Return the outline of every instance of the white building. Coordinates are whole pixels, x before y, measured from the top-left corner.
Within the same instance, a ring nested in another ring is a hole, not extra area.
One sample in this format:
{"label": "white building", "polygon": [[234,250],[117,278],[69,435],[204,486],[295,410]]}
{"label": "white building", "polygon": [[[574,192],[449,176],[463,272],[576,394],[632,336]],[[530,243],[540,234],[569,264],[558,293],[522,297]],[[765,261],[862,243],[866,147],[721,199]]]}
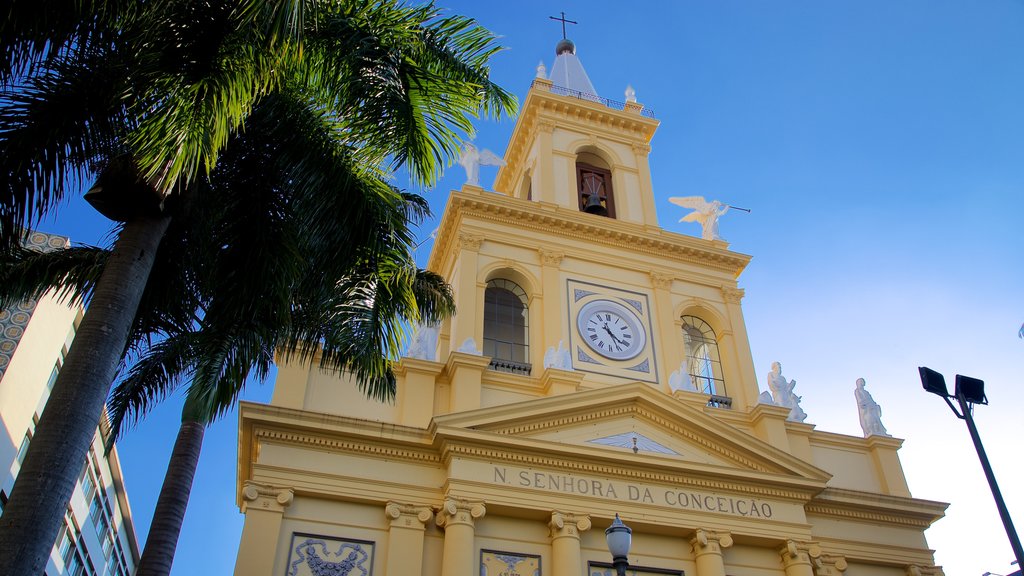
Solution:
{"label": "white building", "polygon": [[[73,339],[83,311],[58,303],[54,297],[47,295],[37,301],[22,302],[0,311],[0,458],[0,513],[14,484],[31,440],[35,425],[47,402],[50,391]],[[105,416],[96,433],[72,496],[64,522],[54,546],[45,572],[46,576],[127,576],[133,573],[139,558],[139,550],[116,449],[104,455],[104,441],[107,422]],[[43,250],[60,248],[68,244],[68,238],[34,232],[27,243],[31,248]]]}

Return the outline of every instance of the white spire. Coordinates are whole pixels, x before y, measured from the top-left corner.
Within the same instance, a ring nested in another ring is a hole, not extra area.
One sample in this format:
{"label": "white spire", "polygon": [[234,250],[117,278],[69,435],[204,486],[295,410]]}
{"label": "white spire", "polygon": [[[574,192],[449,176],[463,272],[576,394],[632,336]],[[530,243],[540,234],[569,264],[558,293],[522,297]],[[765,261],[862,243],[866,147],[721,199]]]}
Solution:
{"label": "white spire", "polygon": [[551,70],[549,80],[556,86],[594,96],[598,95],[578,58],[575,53],[575,46],[569,39],[563,39],[556,45],[556,58]]}

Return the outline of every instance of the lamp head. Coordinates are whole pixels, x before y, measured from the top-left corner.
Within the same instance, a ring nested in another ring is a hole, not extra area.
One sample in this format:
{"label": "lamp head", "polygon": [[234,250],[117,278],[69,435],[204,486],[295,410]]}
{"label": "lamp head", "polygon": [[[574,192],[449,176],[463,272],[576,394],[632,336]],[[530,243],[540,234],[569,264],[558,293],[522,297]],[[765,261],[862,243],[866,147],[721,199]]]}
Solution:
{"label": "lamp head", "polygon": [[983,380],[957,374],[955,382],[955,392],[958,397],[962,396],[965,401],[974,404],[988,404],[984,391],[984,384]]}
{"label": "lamp head", "polygon": [[927,391],[945,398],[949,396],[943,375],[927,367],[919,367],[919,372],[923,388]]}
{"label": "lamp head", "polygon": [[632,530],[621,521],[618,514],[616,514],[614,521],[605,531],[608,548],[614,559],[622,558],[623,559],[627,558],[631,547],[631,536]]}

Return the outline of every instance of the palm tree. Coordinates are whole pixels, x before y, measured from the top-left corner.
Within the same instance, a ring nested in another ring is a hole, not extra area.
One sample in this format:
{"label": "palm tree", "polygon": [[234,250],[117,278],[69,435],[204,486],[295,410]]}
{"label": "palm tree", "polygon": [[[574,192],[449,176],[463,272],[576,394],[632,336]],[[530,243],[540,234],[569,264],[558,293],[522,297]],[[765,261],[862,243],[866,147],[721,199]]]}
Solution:
{"label": "palm tree", "polygon": [[[471,132],[470,117],[480,112],[498,116],[515,109],[513,98],[488,80],[487,62],[497,49],[490,33],[463,17],[442,17],[434,6],[406,7],[394,1],[317,2],[240,0],[236,3],[155,0],[145,3],[87,1],[54,15],[41,3],[16,0],[0,34],[6,65],[0,75],[0,246],[12,251],[24,225],[31,225],[58,203],[67,184],[100,174],[90,196],[105,214],[125,222],[91,294],[91,304],[54,388],[0,522],[0,574],[41,573],[75,481],[74,463],[83,457],[122,356],[138,327],[136,320],[161,239],[179,212],[196,196],[210,192],[200,185],[229,139],[263,99],[288,87],[329,118],[333,134],[351,144],[349,165],[393,167],[406,162],[414,178],[429,185],[458,147],[460,131]],[[343,236],[319,206],[307,206],[310,222],[326,235]],[[300,159],[298,174],[312,174],[321,157],[313,153]]]}
{"label": "palm tree", "polygon": [[[366,179],[350,169],[353,186],[336,183],[337,167],[322,161],[316,186],[297,172],[293,151],[314,150],[331,140],[315,111],[277,94],[260,104],[243,134],[235,134],[208,180],[209,193],[196,195],[188,206],[188,217],[173,222],[156,258],[151,283],[145,291],[131,346],[141,356],[114,391],[110,404],[113,443],[126,421],[136,419],[186,379],[191,379],[179,433],[137,574],[168,574],[207,424],[232,405],[251,372],[262,380],[276,349],[287,356],[319,349],[322,368],[353,373],[368,395],[383,399],[393,398],[395,382],[390,363],[400,347],[401,325],[416,321],[435,322],[455,310],[449,288],[439,276],[415,268],[411,254],[414,239],[409,227],[426,216],[426,203],[418,196],[397,194],[370,173]],[[72,248],[45,254],[22,251],[0,271],[0,297],[15,301],[55,289],[68,300],[87,298],[110,252],[91,248]],[[363,227],[338,226],[349,238],[315,233],[308,206],[330,204],[342,197],[347,211],[321,211],[339,222],[359,214]],[[335,142],[335,159],[344,162],[347,152],[343,143]],[[332,242],[345,241],[346,251],[339,254]]]}

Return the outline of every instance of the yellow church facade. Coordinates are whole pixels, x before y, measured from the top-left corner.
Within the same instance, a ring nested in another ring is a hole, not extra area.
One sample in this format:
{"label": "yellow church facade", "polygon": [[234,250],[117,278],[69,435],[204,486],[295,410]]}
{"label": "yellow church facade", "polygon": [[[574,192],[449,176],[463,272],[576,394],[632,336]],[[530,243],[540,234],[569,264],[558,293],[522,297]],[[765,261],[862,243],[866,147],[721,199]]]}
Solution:
{"label": "yellow church facade", "polygon": [[705,576],[911,576],[940,574],[923,531],[943,515],[946,504],[912,498],[899,461],[900,440],[882,435],[857,437],[820,431],[759,394],[737,280],[751,257],[730,251],[725,241],[675,234],[658,227],[648,160],[657,121],[632,97],[620,105],[596,96],[568,40],[561,42],[551,74],[539,69],[512,134],[492,191],[469,183],[449,196],[428,266],[448,279],[455,293],[458,314],[436,327],[421,327],[410,351],[397,365],[398,396],[392,405],[365,399],[347,378],[304,364],[281,364],[270,405],[243,403],[240,410],[237,500],[246,518],[236,564],[236,575],[469,576],[604,576],[613,573],[603,531],[617,515],[633,529],[629,574]]}

